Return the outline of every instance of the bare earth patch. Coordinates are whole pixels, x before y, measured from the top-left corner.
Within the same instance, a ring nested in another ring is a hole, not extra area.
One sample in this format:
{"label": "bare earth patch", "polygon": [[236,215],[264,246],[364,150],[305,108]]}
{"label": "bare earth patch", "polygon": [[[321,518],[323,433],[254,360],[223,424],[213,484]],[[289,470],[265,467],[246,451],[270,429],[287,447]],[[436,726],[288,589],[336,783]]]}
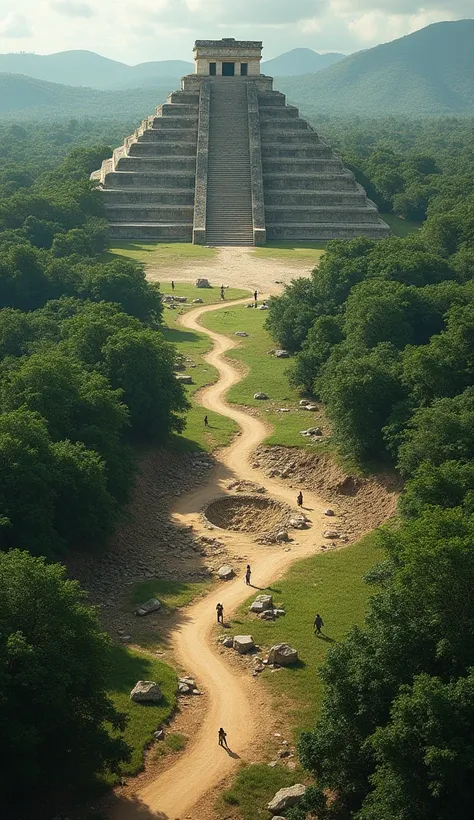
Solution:
{"label": "bare earth patch", "polygon": [[274,530],[285,525],[291,513],[290,508],[272,499],[260,496],[247,496],[224,497],[217,499],[207,506],[204,515],[205,519],[217,527],[241,532],[258,533]]}

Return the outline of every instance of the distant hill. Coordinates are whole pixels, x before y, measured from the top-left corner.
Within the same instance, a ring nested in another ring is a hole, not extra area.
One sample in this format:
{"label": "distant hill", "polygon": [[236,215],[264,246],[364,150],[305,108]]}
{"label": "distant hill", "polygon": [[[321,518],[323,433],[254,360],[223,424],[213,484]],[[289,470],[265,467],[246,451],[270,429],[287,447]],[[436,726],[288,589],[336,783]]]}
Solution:
{"label": "distant hill", "polygon": [[104,91],[88,88],[81,88],[51,83],[19,75],[0,74],[0,118],[4,120],[37,119],[85,118],[133,120],[139,121],[151,114],[160,103],[164,102],[168,94],[173,88],[167,84],[150,88],[124,90],[119,93],[112,91]]}
{"label": "distant hill", "polygon": [[295,78],[289,77],[278,80],[277,86],[308,115],[323,113],[346,115],[353,114],[372,116],[389,114],[411,116],[474,114],[474,19],[436,23],[405,37],[347,57],[343,60],[319,72]]}
{"label": "distant hill", "polygon": [[309,73],[315,73],[343,59],[346,55],[337,53],[320,54],[308,48],[296,48],[275,58],[262,63],[262,73],[272,77],[293,76]]}
{"label": "distant hill", "polygon": [[19,74],[41,80],[73,86],[82,86],[100,89],[122,88],[162,84],[165,79],[175,87],[180,77],[193,71],[192,63],[178,60],[171,60],[143,63],[133,66],[106,58],[93,52],[84,50],[72,50],[49,55],[23,54],[0,54],[0,73]]}

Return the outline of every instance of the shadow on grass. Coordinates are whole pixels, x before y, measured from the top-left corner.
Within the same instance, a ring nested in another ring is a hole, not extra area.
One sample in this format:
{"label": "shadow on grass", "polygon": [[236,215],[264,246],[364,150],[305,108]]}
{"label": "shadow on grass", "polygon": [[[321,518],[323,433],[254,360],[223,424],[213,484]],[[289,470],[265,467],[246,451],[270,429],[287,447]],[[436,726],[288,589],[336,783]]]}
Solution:
{"label": "shadow on grass", "polygon": [[162,330],[163,335],[168,342],[177,343],[183,342],[190,343],[194,343],[198,341],[201,341],[201,337],[197,334],[191,331],[183,330],[175,328],[169,328],[163,327]]}
{"label": "shadow on grass", "polygon": [[337,641],[336,639],[326,635],[322,634],[315,636],[317,637],[325,642],[330,643],[336,643]]}

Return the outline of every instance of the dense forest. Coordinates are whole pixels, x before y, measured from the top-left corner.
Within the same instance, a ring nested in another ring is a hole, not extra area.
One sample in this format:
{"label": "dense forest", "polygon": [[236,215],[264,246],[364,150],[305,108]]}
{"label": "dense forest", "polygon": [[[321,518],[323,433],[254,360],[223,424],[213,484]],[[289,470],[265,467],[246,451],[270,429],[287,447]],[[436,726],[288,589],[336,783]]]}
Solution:
{"label": "dense forest", "polygon": [[397,519],[376,534],[387,558],[366,579],[374,588],[364,628],[354,628],[343,642],[331,649],[321,673],[325,688],[323,708],[315,729],[302,735],[299,748],[302,764],[314,774],[316,783],[299,807],[286,815],[293,820],[302,820],[310,811],[323,820],[396,818],[400,820],[434,820],[471,816],[474,793],[474,677],[474,614],[471,603],[474,586],[474,434],[474,161],[472,124],[449,120],[401,124],[392,119],[371,123],[330,121],[322,124],[328,135],[338,133],[339,148],[374,196],[398,213],[425,221],[418,232],[404,238],[392,237],[377,243],[361,238],[349,242],[333,241],[311,279],[296,279],[270,306],[268,326],[278,343],[293,352],[292,382],[323,402],[340,454],[367,471],[392,466],[406,481]]}

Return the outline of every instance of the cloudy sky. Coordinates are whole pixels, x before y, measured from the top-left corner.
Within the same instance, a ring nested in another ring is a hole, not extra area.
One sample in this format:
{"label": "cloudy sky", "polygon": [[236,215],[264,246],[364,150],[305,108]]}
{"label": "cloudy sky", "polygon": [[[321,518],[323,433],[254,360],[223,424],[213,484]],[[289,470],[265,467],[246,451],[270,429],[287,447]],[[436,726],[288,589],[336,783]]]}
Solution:
{"label": "cloudy sky", "polygon": [[474,13],[474,0],[0,0],[0,53],[24,51],[42,54],[71,49],[88,49],[131,64],[150,60],[173,59],[191,59],[193,39],[231,36],[242,39],[263,39],[265,48],[264,58],[268,59],[292,48],[304,46],[320,51],[337,51],[349,53],[397,38],[434,22],[472,17]]}

